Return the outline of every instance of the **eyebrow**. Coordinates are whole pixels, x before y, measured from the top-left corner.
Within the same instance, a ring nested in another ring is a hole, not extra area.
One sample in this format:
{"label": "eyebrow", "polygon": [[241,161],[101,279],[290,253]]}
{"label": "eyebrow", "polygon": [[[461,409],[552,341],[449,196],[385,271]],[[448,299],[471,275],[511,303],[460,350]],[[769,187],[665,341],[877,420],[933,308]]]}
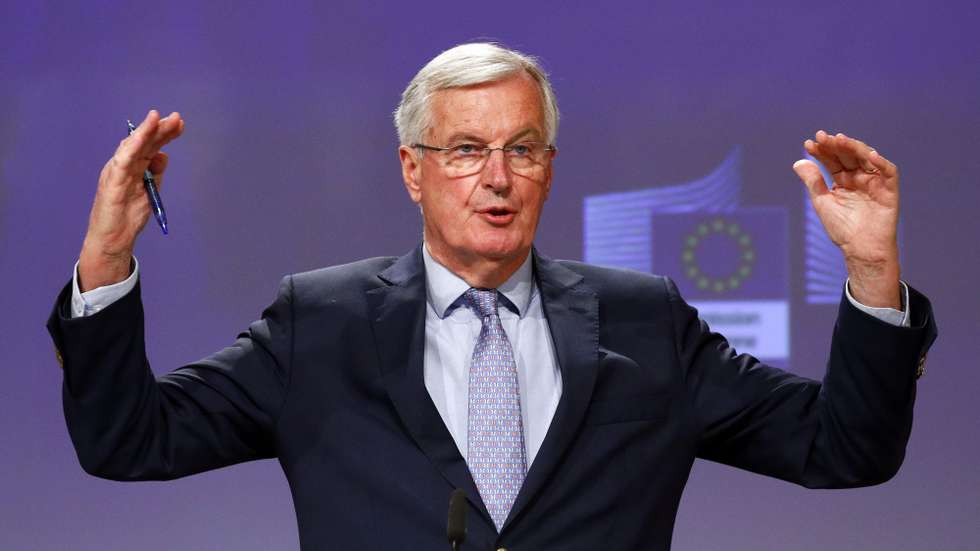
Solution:
{"label": "eyebrow", "polygon": [[[447,143],[453,144],[453,143],[470,141],[484,144],[488,143],[485,139],[469,132],[458,132],[453,134],[447,139]],[[538,131],[533,128],[526,128],[507,140],[506,144],[510,144],[515,143],[524,138],[530,135],[537,135]]]}

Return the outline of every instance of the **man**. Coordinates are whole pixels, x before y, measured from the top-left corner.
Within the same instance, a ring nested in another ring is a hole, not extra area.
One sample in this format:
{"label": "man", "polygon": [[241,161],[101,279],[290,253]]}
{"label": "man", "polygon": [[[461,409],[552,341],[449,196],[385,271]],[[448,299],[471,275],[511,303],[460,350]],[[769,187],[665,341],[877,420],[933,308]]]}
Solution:
{"label": "man", "polygon": [[844,252],[850,276],[835,330],[828,371],[822,383],[794,376],[735,353],[722,337],[709,331],[666,278],[547,259],[531,246],[550,187],[558,113],[549,83],[532,58],[491,44],[468,44],[448,50],[427,64],[410,83],[396,112],[402,172],[407,191],[422,212],[425,243],[401,258],[377,258],[287,277],[275,302],[230,348],[155,380],[146,363],[134,241],[150,215],[140,179],[147,166],[161,180],[168,159],[159,149],[182,133],[185,124],[177,113],[162,119],[152,110],[133,135],[122,142],[102,173],[74,282],[65,286],[48,326],[64,359],[66,417],[82,466],[91,474],[116,479],[168,479],[255,458],[278,457],[292,489],[303,549],[437,549],[444,544],[447,496],[459,487],[468,497],[469,532],[463,549],[668,549],[677,506],[694,457],[707,458],[812,487],[849,487],[883,482],[899,469],[910,428],[917,370],[936,333],[926,298],[900,283],[897,248],[898,174],[895,166],[859,140],[820,132],[804,146],[834,174],[833,189],[827,189],[815,164],[803,160],[795,165],[830,236]]}

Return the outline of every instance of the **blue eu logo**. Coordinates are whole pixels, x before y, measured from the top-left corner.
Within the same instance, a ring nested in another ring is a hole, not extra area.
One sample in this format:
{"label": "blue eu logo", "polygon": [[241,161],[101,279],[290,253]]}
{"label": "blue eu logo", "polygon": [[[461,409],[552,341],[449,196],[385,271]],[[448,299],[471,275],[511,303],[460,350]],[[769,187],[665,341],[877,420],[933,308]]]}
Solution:
{"label": "blue eu logo", "polygon": [[718,294],[738,289],[752,274],[756,259],[752,236],[743,227],[733,220],[722,218],[716,218],[709,222],[702,222],[684,237],[684,243],[681,255],[684,275],[702,291],[710,291]]}

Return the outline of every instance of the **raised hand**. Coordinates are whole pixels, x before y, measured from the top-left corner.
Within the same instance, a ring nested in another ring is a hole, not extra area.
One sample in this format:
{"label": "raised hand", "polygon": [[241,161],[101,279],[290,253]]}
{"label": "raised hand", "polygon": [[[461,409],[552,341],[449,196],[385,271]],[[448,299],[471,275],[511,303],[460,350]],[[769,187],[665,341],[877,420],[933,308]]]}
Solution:
{"label": "raised hand", "polygon": [[151,110],[133,133],[121,141],[113,156],[105,165],[100,174],[97,190],[90,215],[88,228],[79,259],[79,287],[83,291],[121,281],[129,276],[131,259],[136,239],[152,214],[142,178],[147,167],[153,174],[159,190],[169,159],[160,149],[183,132],[184,122],[176,111],[162,120],[157,111]]}
{"label": "raised hand", "polygon": [[833,181],[829,189],[816,163],[808,160],[799,160],[792,167],[807,187],[814,208],[830,238],[843,252],[850,279],[850,290],[855,299],[867,306],[901,308],[899,279],[900,271],[897,242],[897,229],[899,206],[898,172],[897,167],[866,144],[843,134],[830,135],[821,130],[815,134],[815,140],[806,140],[804,146],[808,153],[821,162],[832,175]]}

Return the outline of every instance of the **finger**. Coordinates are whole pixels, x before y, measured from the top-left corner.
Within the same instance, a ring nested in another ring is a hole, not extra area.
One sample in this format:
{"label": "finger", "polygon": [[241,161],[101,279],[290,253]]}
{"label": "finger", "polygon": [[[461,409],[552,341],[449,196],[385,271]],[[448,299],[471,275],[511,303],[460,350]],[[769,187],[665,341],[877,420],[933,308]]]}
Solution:
{"label": "finger", "polygon": [[183,122],[179,113],[175,112],[161,119],[158,112],[152,109],[148,117],[128,138],[127,152],[134,158],[148,160],[161,148],[179,135],[181,131]]}
{"label": "finger", "polygon": [[815,152],[810,153],[820,160],[832,175],[846,170],[837,155],[836,146],[834,142],[833,137],[823,130],[819,130],[815,135]]}
{"label": "finger", "polygon": [[897,166],[874,149],[873,148],[869,154],[868,159],[874,167],[878,168],[883,176],[887,178],[893,178],[898,176],[898,171]]}
{"label": "finger", "polygon": [[164,152],[158,152],[150,161],[148,168],[155,177],[164,173],[169,162],[169,155]]}
{"label": "finger", "polygon": [[793,165],[793,169],[807,188],[812,202],[814,202],[821,196],[830,193],[818,166],[813,162],[809,160],[801,160],[796,161]]}
{"label": "finger", "polygon": [[157,129],[155,139],[169,141],[178,136],[181,131],[183,120],[179,112],[172,112],[166,117],[162,119],[160,124]]}
{"label": "finger", "polygon": [[150,161],[148,169],[153,174],[155,183],[156,181],[158,192],[162,185],[163,177],[169,162],[169,155],[163,152],[158,152]]}
{"label": "finger", "polygon": [[868,173],[873,173],[880,171],[870,160],[870,155],[873,149],[862,141],[855,138],[848,137],[840,133],[838,137],[841,141],[841,148],[849,152],[856,161],[861,169]]}
{"label": "finger", "polygon": [[827,171],[833,174],[843,171],[844,169],[835,155],[829,153],[819,144],[812,140],[806,140],[804,143],[805,150],[813,157],[823,164]]}
{"label": "finger", "polygon": [[849,153],[846,154],[842,152],[841,145],[838,143],[837,136],[829,134],[822,130],[816,133],[815,138],[817,143],[827,158],[833,159],[832,164],[838,168],[832,169],[828,168],[833,175],[839,173],[837,172],[855,170],[857,167],[857,163]]}
{"label": "finger", "polygon": [[134,160],[138,160],[142,157],[141,153],[159,125],[160,118],[159,113],[155,110],[150,110],[145,118],[129,136],[120,142],[116,152],[115,156],[120,163],[125,166],[131,165]]}
{"label": "finger", "polygon": [[148,131],[152,131],[154,129],[161,119],[160,114],[156,109],[150,109],[147,114],[133,132],[133,135],[141,136],[142,135],[146,135]]}
{"label": "finger", "polygon": [[175,112],[160,120],[153,134],[150,138],[143,146],[140,151],[143,158],[150,159],[163,147],[181,134],[183,127],[183,121],[179,113]]}
{"label": "finger", "polygon": [[833,141],[835,154],[844,168],[851,171],[859,169],[860,165],[849,145],[849,139],[843,133],[839,133],[832,137]]}

